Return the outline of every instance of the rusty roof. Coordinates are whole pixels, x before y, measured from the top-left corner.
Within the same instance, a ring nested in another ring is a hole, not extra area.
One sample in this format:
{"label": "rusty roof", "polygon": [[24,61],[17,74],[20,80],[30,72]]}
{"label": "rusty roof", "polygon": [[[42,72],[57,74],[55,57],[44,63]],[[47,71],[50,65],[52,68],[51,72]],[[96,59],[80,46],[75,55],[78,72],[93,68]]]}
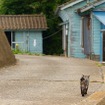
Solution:
{"label": "rusty roof", "polygon": [[0,28],[4,29],[5,30],[27,30],[25,29],[31,30],[35,29],[36,30],[46,30],[47,28],[47,24],[46,19],[44,15],[0,15]]}

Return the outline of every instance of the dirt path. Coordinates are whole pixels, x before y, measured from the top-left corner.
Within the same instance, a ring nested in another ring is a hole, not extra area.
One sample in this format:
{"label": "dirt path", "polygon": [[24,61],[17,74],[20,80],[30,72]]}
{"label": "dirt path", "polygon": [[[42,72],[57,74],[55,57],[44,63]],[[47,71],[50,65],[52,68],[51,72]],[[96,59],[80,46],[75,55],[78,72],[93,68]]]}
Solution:
{"label": "dirt path", "polygon": [[[77,103],[84,99],[96,91],[100,88],[102,84],[100,83],[101,79],[99,75],[98,69],[95,64],[96,63],[88,60],[86,60],[69,58],[59,57],[43,56],[45,57],[39,56],[38,56],[18,55],[15,57],[19,60],[18,61],[17,65],[6,68],[1,69],[0,72],[0,105],[71,105],[75,103]],[[88,74],[92,77],[90,79],[91,81],[89,89],[88,94],[85,98],[81,97],[79,84],[79,80],[82,74]],[[96,81],[98,82],[93,82]]]}

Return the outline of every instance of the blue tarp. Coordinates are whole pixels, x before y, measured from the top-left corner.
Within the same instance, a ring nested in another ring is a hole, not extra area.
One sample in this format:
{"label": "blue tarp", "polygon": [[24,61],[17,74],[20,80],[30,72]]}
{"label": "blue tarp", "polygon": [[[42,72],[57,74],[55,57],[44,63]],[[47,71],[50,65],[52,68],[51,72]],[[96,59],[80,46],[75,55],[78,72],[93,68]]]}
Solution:
{"label": "blue tarp", "polygon": [[105,25],[105,11],[95,11],[93,12],[96,17],[101,23]]}

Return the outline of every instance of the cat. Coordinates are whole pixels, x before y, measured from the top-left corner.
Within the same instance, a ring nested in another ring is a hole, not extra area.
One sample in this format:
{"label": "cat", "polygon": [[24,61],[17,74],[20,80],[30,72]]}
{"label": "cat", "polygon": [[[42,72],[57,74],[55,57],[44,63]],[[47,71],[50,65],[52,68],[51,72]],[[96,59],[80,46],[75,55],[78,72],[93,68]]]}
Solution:
{"label": "cat", "polygon": [[88,90],[89,84],[89,79],[90,75],[82,75],[82,77],[80,79],[80,84],[81,94],[82,96],[86,95]]}

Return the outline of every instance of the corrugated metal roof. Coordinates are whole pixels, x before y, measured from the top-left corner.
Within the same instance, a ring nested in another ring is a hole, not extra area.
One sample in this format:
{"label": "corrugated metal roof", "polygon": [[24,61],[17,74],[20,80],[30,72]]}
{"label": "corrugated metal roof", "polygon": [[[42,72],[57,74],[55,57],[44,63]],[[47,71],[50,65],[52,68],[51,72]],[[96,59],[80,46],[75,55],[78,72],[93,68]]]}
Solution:
{"label": "corrugated metal roof", "polygon": [[84,12],[92,8],[95,8],[97,6],[103,4],[101,3],[105,3],[105,0],[95,0],[94,2],[90,3],[79,9],[81,11],[79,12]]}
{"label": "corrugated metal roof", "polygon": [[0,15],[0,28],[4,29],[5,30],[19,30],[32,29],[39,30],[37,29],[46,30],[47,28],[47,24],[46,19],[44,15]]}
{"label": "corrugated metal roof", "polygon": [[60,9],[65,9],[78,3],[83,1],[85,0],[70,0],[70,1],[63,4],[57,7],[56,12],[55,10],[56,15]]}
{"label": "corrugated metal roof", "polygon": [[105,25],[105,12],[103,11],[94,11],[93,13],[99,21]]}

